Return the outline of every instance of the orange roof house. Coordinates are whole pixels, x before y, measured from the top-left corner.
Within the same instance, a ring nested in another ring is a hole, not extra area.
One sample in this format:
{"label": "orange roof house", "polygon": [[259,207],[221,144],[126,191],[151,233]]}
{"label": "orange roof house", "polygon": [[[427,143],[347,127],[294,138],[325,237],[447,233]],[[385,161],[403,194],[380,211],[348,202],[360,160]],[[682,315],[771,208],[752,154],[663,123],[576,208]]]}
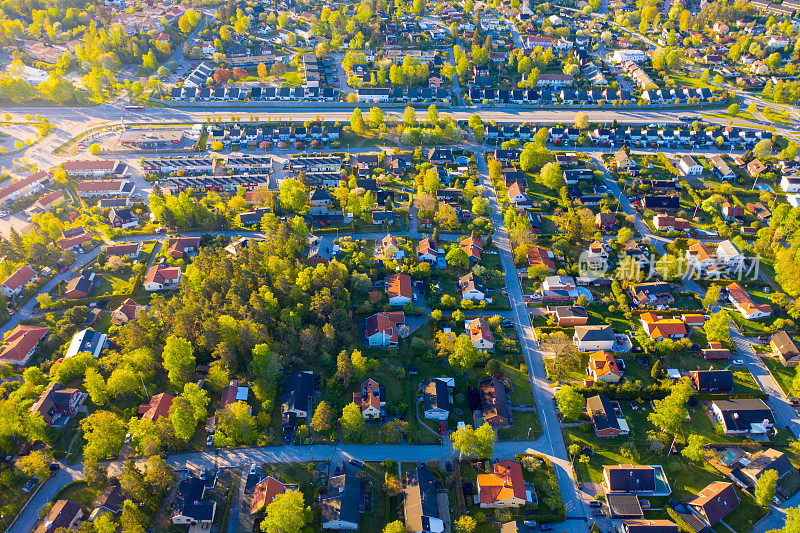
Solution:
{"label": "orange roof house", "polygon": [[155,423],[159,418],[168,416],[170,408],[175,397],[166,393],[159,393],[151,398],[150,403],[141,405],[140,406],[138,411],[142,419],[147,419]]}
{"label": "orange roof house", "polygon": [[467,255],[472,261],[476,262],[480,260],[483,247],[481,240],[478,238],[470,236],[464,239],[459,242],[461,248]]}
{"label": "orange roof house", "polygon": [[0,363],[5,363],[22,366],[26,364],[34,353],[40,341],[47,336],[50,330],[46,327],[40,327],[24,325],[19,325],[7,333],[3,341],[2,351],[0,351]]}
{"label": "orange roof house", "polygon": [[467,331],[474,346],[479,349],[486,350],[491,350],[494,346],[495,340],[487,322],[484,318],[477,318],[468,322],[467,327]]}
{"label": "orange roof house", "polygon": [[772,311],[770,304],[756,304],[747,291],[738,284],[734,282],[727,286],[729,300],[745,318],[749,320],[759,318],[768,317]]}
{"label": "orange roof house", "polygon": [[682,320],[675,318],[664,318],[648,312],[642,314],[640,318],[645,331],[652,340],[673,339],[682,338],[687,336],[686,325]]}
{"label": "orange roof house", "polygon": [[477,482],[481,508],[494,508],[517,507],[528,502],[528,498],[521,467],[517,462],[508,460],[495,463],[493,472],[489,474],[481,474],[477,475]]}
{"label": "orange roof house", "polygon": [[553,260],[545,249],[535,246],[528,248],[527,257],[530,267],[544,267],[549,271],[556,271],[556,266]]}
{"label": "orange roof house", "polygon": [[612,383],[617,383],[621,379],[622,374],[618,367],[615,359],[613,355],[604,351],[598,351],[590,354],[587,372],[594,381],[600,380]]}
{"label": "orange roof house", "polygon": [[286,485],[271,476],[268,476],[255,485],[250,513],[255,514],[262,508],[270,504],[276,496],[283,494],[286,490]]}
{"label": "orange roof house", "polygon": [[388,277],[386,285],[386,291],[390,305],[404,305],[412,300],[412,288],[410,276],[401,273],[397,273]]}

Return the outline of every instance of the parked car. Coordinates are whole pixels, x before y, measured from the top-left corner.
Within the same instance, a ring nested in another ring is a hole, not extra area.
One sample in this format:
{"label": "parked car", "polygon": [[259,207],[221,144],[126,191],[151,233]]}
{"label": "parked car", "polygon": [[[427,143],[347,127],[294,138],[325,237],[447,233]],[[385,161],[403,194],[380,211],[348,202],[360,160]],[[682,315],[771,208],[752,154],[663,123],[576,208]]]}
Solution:
{"label": "parked car", "polygon": [[594,500],[589,502],[589,506],[595,508],[601,508],[603,504],[602,503],[602,502],[598,500]]}
{"label": "parked car", "polygon": [[213,435],[209,435],[206,442],[206,445],[210,447],[211,446],[213,445]]}
{"label": "parked car", "polygon": [[258,470],[258,465],[255,463],[254,462],[251,466],[249,474],[253,475],[257,474]]}
{"label": "parked car", "polygon": [[441,423],[440,424],[440,434],[442,435],[446,435],[447,433],[447,427],[445,423],[443,422]]}
{"label": "parked car", "polygon": [[799,399],[795,397],[790,397],[787,399],[791,406],[799,406],[800,404],[800,399]]}

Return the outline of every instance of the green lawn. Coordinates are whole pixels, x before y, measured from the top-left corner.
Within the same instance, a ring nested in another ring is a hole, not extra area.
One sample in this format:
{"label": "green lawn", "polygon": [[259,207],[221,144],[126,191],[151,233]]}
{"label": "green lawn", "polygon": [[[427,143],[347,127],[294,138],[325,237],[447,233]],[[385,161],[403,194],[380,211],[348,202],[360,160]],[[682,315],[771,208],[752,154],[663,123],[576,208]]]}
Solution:
{"label": "green lawn", "polygon": [[[371,511],[362,515],[359,525],[359,533],[380,533],[384,525],[397,519],[400,502],[400,496],[391,496],[383,489],[386,471],[380,463],[369,463],[365,464],[364,468],[360,470],[359,476],[371,485],[371,499],[367,504],[372,506]],[[396,464],[390,474],[398,476]]]}
{"label": "green lawn", "polygon": [[281,76],[284,85],[295,87],[302,85],[303,81],[303,75],[298,71],[293,71],[291,72],[287,72]]}
{"label": "green lawn", "polygon": [[774,358],[770,357],[762,357],[762,360],[779,386],[781,387],[786,394],[795,396],[800,393],[800,391],[792,384],[797,374],[797,368],[784,366],[781,362]]}
{"label": "green lawn", "polygon": [[79,481],[68,486],[55,496],[59,499],[64,499],[77,503],[85,510],[90,510],[102,490],[98,488],[91,488],[83,481]]}

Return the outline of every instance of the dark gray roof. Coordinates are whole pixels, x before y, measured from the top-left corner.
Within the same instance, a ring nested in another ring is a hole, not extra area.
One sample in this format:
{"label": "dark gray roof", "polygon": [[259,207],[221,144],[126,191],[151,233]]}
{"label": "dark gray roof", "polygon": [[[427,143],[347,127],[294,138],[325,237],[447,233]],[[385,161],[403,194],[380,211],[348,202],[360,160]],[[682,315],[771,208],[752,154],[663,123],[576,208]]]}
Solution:
{"label": "dark gray roof", "polygon": [[754,398],[740,398],[742,399],[721,400],[717,400],[712,403],[721,411],[727,429],[735,431],[749,431],[752,424],[757,424],[766,421],[771,424],[775,425],[775,418],[773,412],[762,400]]}
{"label": "dark gray roof", "polygon": [[722,390],[724,391],[731,390],[733,386],[733,373],[729,370],[703,370],[693,372],[696,376],[696,383],[698,390]]}
{"label": "dark gray roof", "polygon": [[406,473],[405,508],[406,525],[414,531],[430,531],[430,518],[439,518],[439,512],[436,493],[436,479],[429,469],[422,467],[411,470]]}
{"label": "dark gray roof", "polygon": [[643,516],[643,513],[638,498],[635,494],[612,494],[607,494],[607,501],[612,517],[627,518],[637,518]]}
{"label": "dark gray roof", "polygon": [[597,395],[587,398],[587,408],[591,413],[592,422],[596,430],[602,430],[610,428],[620,430],[618,419],[610,400],[604,396]]}
{"label": "dark gray roof", "polygon": [[282,412],[294,410],[309,412],[311,407],[311,401],[314,391],[314,378],[313,374],[306,372],[297,372],[287,377],[286,388],[286,392],[283,396],[282,401]]}
{"label": "dark gray roof", "polygon": [[173,516],[177,515],[189,517],[199,522],[213,520],[215,502],[210,500],[203,499],[205,484],[200,478],[191,477],[181,481],[178,485],[173,510]]}
{"label": "dark gray roof", "polygon": [[425,386],[423,392],[423,402],[425,411],[438,408],[449,412],[450,407],[449,402],[449,393],[447,384],[443,381],[438,379],[431,379]]}
{"label": "dark gray roof", "polygon": [[322,497],[320,504],[323,528],[326,523],[340,521],[358,524],[360,513],[363,507],[364,495],[362,480],[358,477],[347,474],[331,477],[328,483],[327,494]]}
{"label": "dark gray roof", "polygon": [[593,325],[591,326],[575,326],[575,334],[580,341],[597,341],[614,340],[613,328],[609,325]]}
{"label": "dark gray roof", "polygon": [[655,469],[648,466],[617,465],[613,466],[606,466],[604,470],[608,480],[610,492],[653,492],[655,489]]}

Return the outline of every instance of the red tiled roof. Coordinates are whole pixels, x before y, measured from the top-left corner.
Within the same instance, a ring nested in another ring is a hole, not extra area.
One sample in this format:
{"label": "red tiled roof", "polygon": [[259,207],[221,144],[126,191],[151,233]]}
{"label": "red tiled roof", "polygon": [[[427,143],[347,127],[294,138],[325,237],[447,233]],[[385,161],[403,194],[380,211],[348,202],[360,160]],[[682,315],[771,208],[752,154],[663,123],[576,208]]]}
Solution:
{"label": "red tiled roof", "polygon": [[140,405],[139,409],[139,413],[143,419],[147,419],[156,422],[161,417],[165,417],[169,415],[169,410],[175,397],[166,393],[159,393],[151,398],[149,404]]}
{"label": "red tiled roof", "polygon": [[34,277],[36,273],[33,269],[26,265],[22,265],[1,284],[12,290],[15,290],[26,283]]}
{"label": "red tiled roof", "polygon": [[499,462],[494,464],[494,472],[490,474],[479,474],[477,477],[480,493],[480,502],[486,504],[491,504],[497,502],[504,501],[514,497],[524,500],[527,499],[525,486],[521,466],[517,463],[510,460]]}
{"label": "red tiled roof", "polygon": [[412,298],[411,280],[410,276],[400,273],[389,276],[386,291],[390,299],[397,296],[402,296],[408,298]]}
{"label": "red tiled roof", "polygon": [[26,363],[28,354],[38,345],[39,341],[49,333],[49,328],[23,325],[19,325],[6,334],[4,341],[5,345],[0,353],[0,361],[4,361],[13,364],[21,365]]}
{"label": "red tiled roof", "polygon": [[286,486],[275,478],[268,476],[257,484],[254,489],[253,499],[250,513],[254,514],[264,507],[270,504],[276,496],[285,492]]}

